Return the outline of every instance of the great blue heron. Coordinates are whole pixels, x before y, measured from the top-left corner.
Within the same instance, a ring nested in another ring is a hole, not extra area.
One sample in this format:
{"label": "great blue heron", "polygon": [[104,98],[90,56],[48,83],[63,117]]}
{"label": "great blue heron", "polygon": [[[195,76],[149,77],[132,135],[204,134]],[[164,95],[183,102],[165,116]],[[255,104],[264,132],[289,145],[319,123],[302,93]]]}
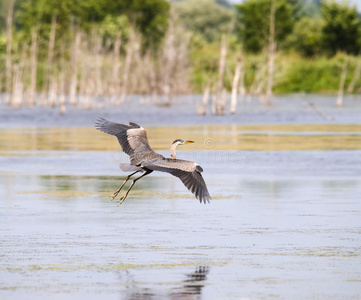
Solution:
{"label": "great blue heron", "polygon": [[133,180],[128,190],[119,200],[119,205],[124,201],[137,180],[155,171],[167,172],[179,178],[183,183],[195,196],[201,202],[208,203],[211,199],[204,180],[201,174],[203,170],[198,164],[192,161],[181,160],[176,158],[176,146],[194,142],[193,141],[176,139],[171,146],[171,158],[167,158],[155,152],[150,146],[147,137],[146,130],[137,124],[131,122],[127,125],[119,124],[101,118],[96,121],[95,127],[104,132],[116,136],[124,152],[130,156],[130,164],[120,164],[120,168],[126,172],[134,172],[128,175],[118,190],[112,196],[112,200],[117,196],[130,177],[139,172],[145,172],[144,174]]}

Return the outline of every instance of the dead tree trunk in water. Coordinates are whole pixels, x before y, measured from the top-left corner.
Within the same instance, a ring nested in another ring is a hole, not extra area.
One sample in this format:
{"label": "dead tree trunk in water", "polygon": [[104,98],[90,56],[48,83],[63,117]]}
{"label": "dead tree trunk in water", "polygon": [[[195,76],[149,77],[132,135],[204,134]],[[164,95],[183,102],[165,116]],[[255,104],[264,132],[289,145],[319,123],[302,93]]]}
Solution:
{"label": "dead tree trunk in water", "polygon": [[239,93],[241,97],[241,101],[242,100],[245,98],[246,94],[245,77],[245,68],[243,63],[242,62],[241,68],[240,81],[239,79],[240,83],[239,88]]}
{"label": "dead tree trunk in water", "polygon": [[126,54],[123,73],[122,81],[121,96],[119,102],[120,104],[124,102],[126,96],[128,91],[128,85],[130,69],[132,61],[133,53],[135,49],[136,39],[134,30],[131,27],[130,32],[130,34],[127,47],[126,50]]}
{"label": "dead tree trunk in water", "polygon": [[235,72],[232,85],[231,102],[230,112],[233,114],[235,113],[237,108],[238,88],[240,76],[241,75],[242,61],[241,53],[239,52],[237,56],[237,61],[235,69]]}
{"label": "dead tree trunk in water", "polygon": [[11,105],[16,108],[20,108],[23,104],[24,86],[24,70],[26,54],[28,49],[28,45],[24,43],[23,47],[22,52],[20,59],[18,63],[14,65],[13,80],[13,92],[12,96]]}
{"label": "dead tree trunk in water", "polygon": [[354,89],[354,87],[360,76],[361,70],[361,61],[359,57],[358,58],[358,62],[352,79],[351,82],[348,87],[347,90],[348,93],[352,93]]}
{"label": "dead tree trunk in water", "polygon": [[112,90],[113,88],[113,94],[116,95],[119,93],[120,77],[120,59],[119,54],[120,56],[121,38],[121,32],[120,32],[118,33],[117,33],[114,44],[113,53],[113,58],[114,62],[113,69],[113,85]]}
{"label": "dead tree trunk in water", "polygon": [[163,49],[163,62],[165,65],[165,71],[163,77],[163,83],[164,103],[163,101],[164,106],[170,106],[170,97],[171,93],[173,72],[176,54],[174,45],[175,41],[175,34],[174,25],[175,21],[173,8],[172,6],[170,14],[169,25],[167,35]]}
{"label": "dead tree trunk in water", "polygon": [[6,57],[6,89],[5,102],[6,104],[10,104],[11,100],[11,96],[12,76],[12,65],[11,60],[12,54],[11,56],[12,48],[12,32],[13,16],[14,0],[10,0],[8,4],[9,5],[8,10],[6,25],[7,33]]}
{"label": "dead tree trunk in water", "polygon": [[216,98],[213,99],[213,105],[212,109],[214,114],[220,115],[225,114],[225,103],[226,97],[224,96],[224,92],[223,79],[225,70],[225,66],[227,51],[227,39],[225,35],[223,33],[221,41],[221,49],[219,65],[219,66],[218,89]]}
{"label": "dead tree trunk in water", "polygon": [[57,84],[53,81],[55,80],[52,75],[52,67],[54,51],[55,40],[56,28],[56,16],[54,15],[53,14],[52,18],[50,34],[49,39],[48,55],[47,62],[45,77],[45,81],[44,79],[46,91],[48,95],[48,105],[52,107],[53,106],[55,105],[55,101],[54,86]]}
{"label": "dead tree trunk in water", "polygon": [[344,60],[343,66],[342,67],[342,71],[341,75],[339,88],[337,100],[337,106],[342,106],[343,102],[343,97],[344,87],[347,71],[348,59],[347,55]]}
{"label": "dead tree trunk in water", "polygon": [[267,105],[271,105],[272,99],[273,77],[274,67],[274,63],[275,49],[276,47],[274,39],[275,39],[275,1],[277,0],[272,0],[271,4],[270,21],[270,30],[269,39],[268,60],[268,78],[267,82],[266,101]]}
{"label": "dead tree trunk in water", "polygon": [[29,106],[34,106],[36,99],[36,92],[37,72],[38,52],[38,42],[37,27],[33,28],[32,27],[31,36],[32,39],[31,44],[31,48],[30,52],[31,59],[30,74],[31,74],[29,90],[29,98],[28,102]]}
{"label": "dead tree trunk in water", "polygon": [[[0,91],[2,91],[2,85],[3,77],[3,73],[0,72]],[[1,102],[1,96],[0,98],[0,104]]]}
{"label": "dead tree trunk in water", "polygon": [[66,71],[67,65],[65,61],[65,57],[64,52],[65,54],[65,48],[64,44],[62,44],[60,50],[60,72],[58,80],[59,101],[60,110],[60,114],[63,115],[65,114],[66,108],[65,88],[66,75]]}
{"label": "dead tree trunk in water", "polygon": [[22,72],[21,68],[19,64],[14,64],[13,69],[13,81],[12,79],[13,85],[13,91],[11,101],[11,106],[15,108],[19,108],[21,106],[22,98],[22,91],[23,87],[22,78]]}
{"label": "dead tree trunk in water", "polygon": [[[146,80],[148,84],[149,92],[151,95],[149,101],[155,104],[161,104],[159,103],[158,94],[158,90],[159,74],[155,62],[152,58],[150,51],[148,51],[144,56],[143,60],[144,70],[144,75]],[[145,101],[146,102],[149,100]]]}
{"label": "dead tree trunk in water", "polygon": [[197,102],[197,114],[202,115],[206,115],[208,106],[209,99],[211,86],[211,80],[209,79],[204,89],[202,101],[201,103]]}
{"label": "dead tree trunk in water", "polygon": [[[96,33],[95,29],[92,33],[92,52],[91,56],[94,57],[93,68],[93,72],[95,84],[94,92],[90,96],[89,94],[89,99],[97,96],[103,94],[104,90],[104,82],[106,82],[102,80],[102,70],[103,60],[104,56],[102,52],[102,37]],[[88,108],[93,104],[89,103],[87,103]]]}
{"label": "dead tree trunk in water", "polygon": [[76,97],[78,82],[78,73],[79,65],[78,67],[79,54],[81,42],[81,34],[79,30],[77,30],[75,36],[75,42],[73,43],[72,52],[71,63],[72,61],[71,72],[71,78],[69,96],[69,101],[70,105],[75,106],[77,101],[76,102]]}
{"label": "dead tree trunk in water", "polygon": [[257,64],[255,72],[255,77],[249,89],[249,94],[247,97],[247,102],[251,102],[252,97],[251,95],[253,94],[259,96],[259,99],[261,99],[261,93],[264,93],[263,88],[264,86],[267,69],[267,63],[262,61]]}

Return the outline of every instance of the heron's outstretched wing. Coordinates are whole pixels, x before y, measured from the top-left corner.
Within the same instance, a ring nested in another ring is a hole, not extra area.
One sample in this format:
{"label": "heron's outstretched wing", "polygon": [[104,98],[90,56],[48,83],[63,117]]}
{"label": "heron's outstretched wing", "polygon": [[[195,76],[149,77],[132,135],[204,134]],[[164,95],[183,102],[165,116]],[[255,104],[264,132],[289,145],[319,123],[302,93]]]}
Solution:
{"label": "heron's outstretched wing", "polygon": [[97,129],[109,134],[116,136],[124,152],[129,155],[145,151],[152,151],[152,148],[150,147],[145,129],[136,124],[131,122],[127,125],[115,123],[102,118],[99,118],[96,123],[95,126]]}
{"label": "heron's outstretched wing", "polygon": [[195,196],[200,202],[209,203],[211,199],[205,182],[201,174],[203,170],[199,165],[192,161],[168,159],[169,158],[164,158],[144,165],[147,169],[170,173],[171,174],[179,178],[183,183]]}

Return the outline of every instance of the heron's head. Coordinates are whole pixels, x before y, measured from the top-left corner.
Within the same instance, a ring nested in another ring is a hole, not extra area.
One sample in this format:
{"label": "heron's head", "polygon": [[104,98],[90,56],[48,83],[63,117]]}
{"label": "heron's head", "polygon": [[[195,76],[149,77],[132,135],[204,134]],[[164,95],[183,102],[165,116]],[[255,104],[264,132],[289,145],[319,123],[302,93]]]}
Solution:
{"label": "heron's head", "polygon": [[187,140],[177,139],[175,141],[174,139],[173,146],[174,144],[179,145],[183,145],[191,143],[194,143],[194,141]]}

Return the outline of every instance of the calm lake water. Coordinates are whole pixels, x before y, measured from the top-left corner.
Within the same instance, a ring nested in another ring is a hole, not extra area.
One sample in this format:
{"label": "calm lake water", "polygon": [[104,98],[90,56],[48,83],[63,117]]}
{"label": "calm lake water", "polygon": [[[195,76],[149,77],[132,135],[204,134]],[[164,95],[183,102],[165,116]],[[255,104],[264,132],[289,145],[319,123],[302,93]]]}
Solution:
{"label": "calm lake water", "polygon": [[[169,144],[176,138],[195,139],[195,144],[179,147],[178,157],[197,161],[204,169],[204,176],[213,199],[209,205],[200,204],[178,179],[167,174],[154,172],[138,182],[123,204],[119,206],[108,198],[119,186],[126,175],[119,170],[118,163],[128,161],[114,138],[89,127],[49,126],[23,124],[18,111],[9,117],[9,126],[1,125],[0,134],[0,299],[303,299],[361,299],[361,117],[357,123],[354,109],[348,122],[323,121],[316,124],[302,124],[298,122],[269,122],[263,125],[240,122],[233,124],[197,125],[195,120],[191,126],[180,126],[181,120],[175,120],[177,126],[147,127],[149,140],[154,149],[169,157]],[[120,121],[115,115],[109,119]]]}

